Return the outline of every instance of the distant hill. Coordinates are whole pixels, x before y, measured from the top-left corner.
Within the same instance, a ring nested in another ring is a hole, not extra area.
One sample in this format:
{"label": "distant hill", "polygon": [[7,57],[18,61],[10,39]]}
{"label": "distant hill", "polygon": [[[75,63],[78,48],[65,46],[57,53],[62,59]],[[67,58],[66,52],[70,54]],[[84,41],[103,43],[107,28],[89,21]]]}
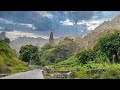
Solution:
{"label": "distant hill", "polygon": [[[44,39],[40,37],[41,38],[36,38],[24,37],[20,37],[10,42],[10,44],[11,48],[16,49],[17,52],[19,52],[19,51],[21,47],[21,46],[28,45],[32,44],[33,45],[40,47],[44,46],[46,43],[49,43],[49,40],[48,39]],[[55,38],[55,43],[58,43],[61,39],[62,38],[57,38],[56,40]]]}
{"label": "distant hill", "polygon": [[[40,37],[41,38],[36,38],[24,37],[20,37],[10,42],[10,45],[14,50],[15,48],[18,53],[21,47],[22,46],[31,44],[36,46],[41,47],[45,45],[45,44],[50,42],[49,41],[48,39],[44,39]],[[67,38],[73,39],[76,43],[77,43],[81,45],[83,45],[83,38],[79,37],[81,36],[75,35],[77,36],[71,36]],[[65,37],[60,37],[62,38],[55,38],[55,42],[57,45],[60,41],[64,40]]]}

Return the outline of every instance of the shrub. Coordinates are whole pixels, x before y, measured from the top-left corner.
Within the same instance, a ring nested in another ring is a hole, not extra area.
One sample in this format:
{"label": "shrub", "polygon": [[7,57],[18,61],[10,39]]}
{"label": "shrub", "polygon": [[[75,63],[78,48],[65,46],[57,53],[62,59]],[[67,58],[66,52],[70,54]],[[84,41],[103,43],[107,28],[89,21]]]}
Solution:
{"label": "shrub", "polygon": [[101,79],[120,79],[120,68],[108,68],[107,70],[106,68],[106,73],[102,75]]}
{"label": "shrub", "polygon": [[99,50],[98,51],[94,51],[96,52],[96,56],[95,61],[97,63],[102,63],[106,62],[109,63],[109,59],[106,54]]}
{"label": "shrub", "polygon": [[79,59],[81,63],[85,64],[89,61],[93,61],[95,58],[95,54],[93,50],[89,49],[87,50],[85,50],[79,53],[77,53],[76,57]]}

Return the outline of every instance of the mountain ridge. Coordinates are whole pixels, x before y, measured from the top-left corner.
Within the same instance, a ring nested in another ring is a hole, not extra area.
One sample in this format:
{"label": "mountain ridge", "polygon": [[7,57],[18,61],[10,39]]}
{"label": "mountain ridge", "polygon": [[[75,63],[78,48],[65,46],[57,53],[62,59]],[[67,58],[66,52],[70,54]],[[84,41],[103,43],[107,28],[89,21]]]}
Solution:
{"label": "mountain ridge", "polygon": [[93,48],[97,41],[99,37],[114,30],[115,32],[115,30],[119,30],[120,32],[120,14],[115,17],[110,21],[111,20],[105,21],[93,30],[87,35],[83,38],[85,43],[86,43],[85,46],[89,48]]}

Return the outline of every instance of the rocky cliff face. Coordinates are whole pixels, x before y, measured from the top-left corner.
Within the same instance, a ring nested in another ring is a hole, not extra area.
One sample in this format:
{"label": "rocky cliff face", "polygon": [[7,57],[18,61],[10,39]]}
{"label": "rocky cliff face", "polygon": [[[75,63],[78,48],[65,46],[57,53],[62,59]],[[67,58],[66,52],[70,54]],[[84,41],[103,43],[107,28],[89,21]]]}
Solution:
{"label": "rocky cliff face", "polygon": [[6,38],[5,33],[6,32],[1,32],[0,35],[0,40],[4,40]]}
{"label": "rocky cliff face", "polygon": [[74,36],[68,37],[74,40],[76,42],[80,44],[82,45],[80,46],[84,46],[86,48],[93,48],[99,38],[107,33],[108,33],[114,30],[115,32],[115,30],[119,30],[120,32],[120,15],[118,15],[114,18],[112,19],[114,20],[109,21],[105,21],[100,25],[93,30],[87,35],[83,38],[82,38],[79,36]]}
{"label": "rocky cliff face", "polygon": [[109,21],[105,21],[100,25],[92,31],[86,36],[84,38],[84,42],[85,46],[89,48],[93,48],[96,43],[96,42],[100,36],[101,36],[114,30],[120,30],[120,15],[117,15],[113,20]]}

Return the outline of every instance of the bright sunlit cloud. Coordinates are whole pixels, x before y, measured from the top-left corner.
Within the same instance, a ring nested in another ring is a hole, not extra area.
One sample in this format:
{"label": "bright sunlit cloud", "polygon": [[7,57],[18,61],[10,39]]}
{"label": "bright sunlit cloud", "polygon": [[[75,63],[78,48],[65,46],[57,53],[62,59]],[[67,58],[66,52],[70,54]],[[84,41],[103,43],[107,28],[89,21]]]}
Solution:
{"label": "bright sunlit cloud", "polygon": [[66,25],[74,25],[73,22],[72,22],[68,19],[64,21],[60,21],[61,24]]}
{"label": "bright sunlit cloud", "polygon": [[79,25],[80,25],[84,24],[88,26],[88,28],[87,26],[88,30],[93,30],[98,26],[104,22],[104,20],[98,20],[100,21],[96,20],[83,21],[85,20],[82,21],[77,23]]}
{"label": "bright sunlit cloud", "polygon": [[13,31],[8,31],[6,34],[7,37],[11,38],[11,40],[14,40],[19,37],[28,37],[39,38],[40,37],[44,39],[48,39],[49,37],[41,35],[38,35],[33,33],[23,32],[15,30]]}

